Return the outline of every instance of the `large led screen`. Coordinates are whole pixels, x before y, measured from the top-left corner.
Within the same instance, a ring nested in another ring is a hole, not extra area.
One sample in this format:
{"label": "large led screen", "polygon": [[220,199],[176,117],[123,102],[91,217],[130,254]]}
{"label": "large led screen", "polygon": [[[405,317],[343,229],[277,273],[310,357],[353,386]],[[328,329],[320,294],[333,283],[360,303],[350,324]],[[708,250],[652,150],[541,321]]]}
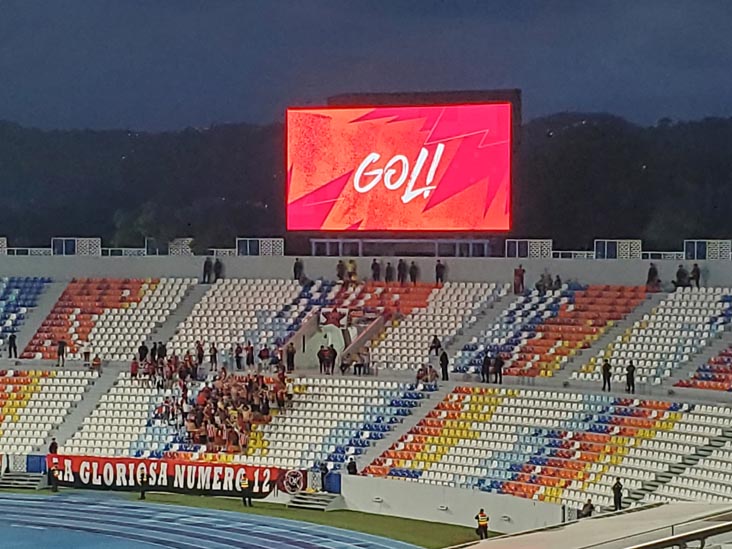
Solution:
{"label": "large led screen", "polygon": [[431,232],[454,231],[502,231],[510,229],[511,171],[511,103],[493,103],[440,106],[378,107],[368,108],[293,108],[287,110],[287,230],[327,231],[422,231]]}

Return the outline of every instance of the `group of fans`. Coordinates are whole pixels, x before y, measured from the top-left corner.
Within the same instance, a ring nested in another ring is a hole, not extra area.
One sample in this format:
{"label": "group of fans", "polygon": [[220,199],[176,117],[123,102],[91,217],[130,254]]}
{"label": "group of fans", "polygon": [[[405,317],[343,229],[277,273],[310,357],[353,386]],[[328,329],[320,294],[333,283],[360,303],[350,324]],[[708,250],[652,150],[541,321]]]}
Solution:
{"label": "group of fans", "polygon": [[[159,389],[170,390],[172,394],[156,407],[154,417],[179,428],[191,443],[205,446],[208,452],[244,453],[247,449],[252,424],[270,422],[273,407],[284,412],[292,398],[293,387],[286,377],[294,368],[294,347],[291,343],[284,350],[276,349],[271,353],[265,345],[257,354],[258,361],[255,367],[254,348],[250,343],[243,347],[237,343],[220,363],[215,344],[209,346],[208,364],[204,363],[205,356],[203,342],[196,342],[195,355],[187,351],[182,358],[173,353],[169,356],[164,346],[156,345],[152,354],[143,342],[130,366],[131,378]],[[231,374],[232,359],[236,368],[242,370],[242,362],[246,360],[247,372],[244,376]],[[265,365],[271,365],[276,374],[269,379],[264,376]],[[191,390],[192,384],[197,381],[205,383],[195,396]],[[286,365],[282,361],[283,354],[286,358]]]}
{"label": "group of fans", "polygon": [[[374,258],[370,266],[372,280],[378,282],[382,280],[387,283],[396,282],[402,285],[406,285],[408,279],[410,284],[417,284],[420,273],[419,267],[414,260],[409,264],[403,259],[399,259],[395,268],[390,261],[385,265],[378,259]],[[336,265],[336,278],[345,285],[358,283],[357,263],[351,259],[346,262],[339,260]],[[293,279],[303,282],[306,280],[304,264],[300,258],[296,258],[293,267]],[[435,266],[435,281],[438,285],[444,283],[447,270],[447,266],[441,260],[437,260]]]}

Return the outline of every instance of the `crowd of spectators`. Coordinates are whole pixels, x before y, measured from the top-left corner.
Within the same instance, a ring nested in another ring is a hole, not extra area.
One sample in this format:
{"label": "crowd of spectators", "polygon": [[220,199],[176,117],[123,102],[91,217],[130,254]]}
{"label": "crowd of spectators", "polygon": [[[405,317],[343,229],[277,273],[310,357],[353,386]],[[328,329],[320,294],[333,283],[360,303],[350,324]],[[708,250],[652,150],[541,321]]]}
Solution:
{"label": "crowd of spectators", "polygon": [[[197,340],[193,354],[189,351],[181,357],[174,353],[169,354],[163,342],[155,342],[151,349],[143,342],[130,366],[130,377],[145,385],[171,392],[154,410],[154,418],[179,428],[191,443],[204,445],[209,451],[246,452],[252,424],[269,422],[273,407],[283,411],[292,397],[292,384],[288,382],[286,375],[294,370],[295,348],[292,342],[284,348],[263,346],[257,350],[249,341],[246,345],[237,344],[220,350],[215,343],[206,344]],[[201,381],[205,384],[195,396],[191,394],[192,383]],[[264,371],[273,371],[273,377],[265,378]],[[232,372],[245,369],[246,375],[237,375]]]}
{"label": "crowd of spectators", "polygon": [[[139,362],[136,358],[131,365],[131,377],[149,385],[170,391],[170,395],[154,409],[154,417],[178,428],[190,443],[202,445],[210,452],[246,453],[253,424],[262,424],[270,422],[273,408],[284,414],[293,395],[293,384],[287,379],[285,368],[281,365],[274,377],[266,377],[260,373],[249,373],[245,375],[230,374],[224,366],[216,370],[212,369],[200,378],[201,370],[189,352],[181,361],[176,355],[153,362],[147,360],[141,370]],[[196,395],[192,394],[191,385],[201,378],[204,383]]]}
{"label": "crowd of spectators", "polygon": [[[671,281],[671,285],[665,284],[667,290],[690,287],[700,288],[702,275],[701,270],[698,264],[694,263],[690,272],[685,265],[680,264],[675,274],[675,279]],[[664,285],[660,277],[658,269],[655,263],[650,263],[647,275],[646,287],[648,291],[657,292],[664,290]]]}

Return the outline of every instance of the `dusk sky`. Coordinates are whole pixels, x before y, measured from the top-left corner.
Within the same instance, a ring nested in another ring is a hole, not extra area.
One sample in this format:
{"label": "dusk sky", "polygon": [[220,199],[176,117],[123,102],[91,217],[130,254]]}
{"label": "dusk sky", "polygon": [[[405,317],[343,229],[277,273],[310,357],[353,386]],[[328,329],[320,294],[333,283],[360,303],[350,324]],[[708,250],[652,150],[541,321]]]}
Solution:
{"label": "dusk sky", "polygon": [[611,112],[648,125],[666,115],[678,120],[732,115],[732,0],[574,0],[108,0],[0,0],[0,118],[42,128],[127,128],[157,130],[235,122],[269,122],[282,119],[285,106],[323,104],[329,95],[348,92],[430,91],[472,89],[521,88],[525,119],[561,111]]}

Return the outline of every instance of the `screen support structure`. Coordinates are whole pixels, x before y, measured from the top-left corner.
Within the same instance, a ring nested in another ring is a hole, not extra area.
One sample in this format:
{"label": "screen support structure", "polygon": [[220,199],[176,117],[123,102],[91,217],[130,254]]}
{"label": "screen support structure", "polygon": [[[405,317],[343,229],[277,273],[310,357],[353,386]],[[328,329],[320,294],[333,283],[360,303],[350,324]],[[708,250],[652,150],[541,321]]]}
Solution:
{"label": "screen support structure", "polygon": [[404,255],[409,256],[438,257],[491,257],[495,242],[489,239],[364,239],[342,238],[315,238],[310,240],[312,256],[320,256],[343,257],[347,256],[362,257],[374,257]]}

